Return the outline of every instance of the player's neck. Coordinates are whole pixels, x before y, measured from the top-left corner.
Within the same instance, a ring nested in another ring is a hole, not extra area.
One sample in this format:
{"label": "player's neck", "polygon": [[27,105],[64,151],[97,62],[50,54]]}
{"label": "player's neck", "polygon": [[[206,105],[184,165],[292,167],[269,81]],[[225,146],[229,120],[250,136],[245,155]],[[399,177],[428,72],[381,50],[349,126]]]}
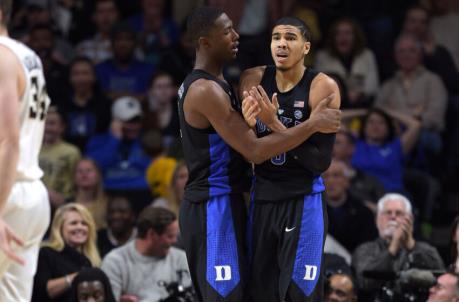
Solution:
{"label": "player's neck", "polygon": [[276,69],[276,80],[277,86],[280,92],[284,92],[290,90],[299,83],[303,76],[306,68],[303,64],[299,64],[295,66],[294,67],[287,70]]}
{"label": "player's neck", "polygon": [[212,75],[218,78],[222,78],[223,70],[223,66],[224,64],[219,62],[215,60],[209,60],[207,54],[205,54],[197,52],[196,55],[196,61],[194,67],[194,69],[198,69],[203,70]]}

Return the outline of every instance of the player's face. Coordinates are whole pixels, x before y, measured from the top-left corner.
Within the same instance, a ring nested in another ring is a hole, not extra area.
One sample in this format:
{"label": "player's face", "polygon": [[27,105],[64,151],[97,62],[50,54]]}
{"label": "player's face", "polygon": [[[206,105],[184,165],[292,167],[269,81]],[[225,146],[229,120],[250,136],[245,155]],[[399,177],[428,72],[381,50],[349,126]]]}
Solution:
{"label": "player's face", "polygon": [[271,49],[271,53],[277,69],[283,70],[287,70],[300,64],[303,65],[305,55],[309,52],[310,46],[310,42],[307,42],[303,37],[299,28],[289,25],[278,25],[272,30]]}
{"label": "player's face", "polygon": [[105,292],[103,284],[99,281],[97,280],[95,281],[87,281],[81,282],[78,286],[77,290],[78,302],[104,302],[105,300]]}
{"label": "player's face", "polygon": [[109,227],[113,233],[119,233],[130,229],[134,225],[135,219],[134,214],[127,199],[122,197],[116,197],[110,200],[109,204],[107,208],[107,221]]}
{"label": "player's face", "polygon": [[151,252],[157,257],[165,257],[168,253],[171,247],[177,242],[177,238],[179,231],[178,221],[177,220],[173,222],[166,228],[166,229],[162,235],[157,235],[155,232],[154,239],[155,243],[154,244],[154,250]]}
{"label": "player's face", "polygon": [[388,132],[388,125],[386,124],[386,120],[380,115],[376,113],[372,113],[368,118],[366,123],[365,130],[365,135],[367,139],[373,141],[378,142],[382,142],[387,138]]}
{"label": "player's face", "polygon": [[100,177],[98,172],[96,168],[92,162],[87,160],[81,160],[77,165],[75,169],[75,183],[77,187],[82,188],[90,188],[96,186],[100,181]]}
{"label": "player's face", "polygon": [[430,288],[430,294],[427,302],[459,302],[459,295],[455,288],[455,283],[457,282],[457,278],[449,274],[441,275],[437,280],[437,284]]}
{"label": "player's face", "polygon": [[326,295],[325,302],[352,302],[357,299],[353,293],[353,285],[351,280],[347,276],[343,275],[333,275],[330,279],[330,284]]}
{"label": "player's face", "polygon": [[220,17],[215,20],[213,28],[210,30],[207,43],[204,47],[209,47],[212,56],[224,62],[234,59],[237,55],[239,42],[239,35],[233,27],[233,23],[224,12]]}
{"label": "player's face", "polygon": [[79,61],[72,66],[70,73],[70,82],[75,91],[91,91],[96,79],[92,66],[87,62],[83,61]]}
{"label": "player's face", "polygon": [[337,51],[341,54],[346,55],[350,54],[353,50],[354,44],[355,39],[352,25],[348,22],[341,22],[341,23],[337,25],[336,29],[335,38],[335,43]]}
{"label": "player's face", "polygon": [[69,211],[64,214],[64,222],[62,226],[62,236],[65,242],[71,247],[76,248],[83,246],[87,242],[88,238],[89,230],[88,224],[84,221],[82,216],[76,211]]}

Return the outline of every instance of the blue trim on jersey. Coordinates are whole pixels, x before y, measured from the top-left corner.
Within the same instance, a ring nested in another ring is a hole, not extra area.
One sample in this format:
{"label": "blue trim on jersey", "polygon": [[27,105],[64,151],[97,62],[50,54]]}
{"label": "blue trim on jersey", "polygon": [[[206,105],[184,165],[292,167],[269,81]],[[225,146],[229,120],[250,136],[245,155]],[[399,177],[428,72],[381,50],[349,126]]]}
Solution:
{"label": "blue trim on jersey", "polygon": [[237,244],[233,221],[230,197],[227,195],[211,198],[207,203],[207,266],[206,279],[210,286],[216,290],[221,296],[225,297],[239,284],[240,280],[239,266]]}
{"label": "blue trim on jersey", "polygon": [[322,203],[321,194],[312,194],[304,196],[302,219],[300,233],[293,272],[292,279],[307,297],[312,294],[320,277],[321,271],[321,264],[323,251],[324,231],[324,224]]}
{"label": "blue trim on jersey", "polygon": [[320,193],[325,191],[325,185],[322,177],[320,176],[318,176],[314,178],[312,186],[312,190],[311,195],[316,193]]}
{"label": "blue trim on jersey", "polygon": [[210,159],[210,174],[208,178],[209,188],[209,196],[212,197],[228,194],[232,191],[229,184],[228,169],[228,165],[230,161],[230,151],[229,147],[218,134],[209,134],[209,141],[210,149],[209,147]]}
{"label": "blue trim on jersey", "polygon": [[248,215],[247,230],[246,239],[248,250],[248,261],[250,267],[252,265],[253,253],[253,220],[254,208],[255,202],[254,204],[255,196],[255,182],[256,176],[252,176],[252,182],[250,194],[249,211]]}

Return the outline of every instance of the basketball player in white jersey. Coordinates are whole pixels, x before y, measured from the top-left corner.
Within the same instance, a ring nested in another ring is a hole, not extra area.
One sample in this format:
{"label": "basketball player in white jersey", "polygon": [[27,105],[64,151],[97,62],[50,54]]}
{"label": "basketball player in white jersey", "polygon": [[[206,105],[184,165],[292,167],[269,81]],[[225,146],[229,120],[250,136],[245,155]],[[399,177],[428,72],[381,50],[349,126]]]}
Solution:
{"label": "basketball player in white jersey", "polygon": [[38,165],[38,156],[43,136],[45,115],[50,102],[46,92],[45,83],[41,61],[36,54],[24,45],[8,37],[7,26],[11,11],[12,0],[0,0],[0,301],[10,301],[21,302],[30,301],[34,274],[36,269],[39,245],[49,223],[50,211],[47,191],[40,180],[42,173]]}

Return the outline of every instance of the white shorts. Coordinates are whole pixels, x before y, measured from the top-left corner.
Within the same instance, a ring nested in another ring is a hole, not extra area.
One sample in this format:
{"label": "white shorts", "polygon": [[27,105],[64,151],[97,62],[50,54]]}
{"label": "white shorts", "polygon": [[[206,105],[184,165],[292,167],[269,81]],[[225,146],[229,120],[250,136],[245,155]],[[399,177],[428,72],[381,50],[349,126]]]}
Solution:
{"label": "white shorts", "polygon": [[32,292],[33,280],[36,271],[38,254],[41,241],[48,227],[50,220],[50,206],[47,191],[41,180],[28,182],[26,181],[18,182],[12,186],[12,190],[6,205],[3,217],[5,221],[11,228],[24,242],[24,246],[16,249],[18,255],[24,259],[26,263],[22,266],[13,261],[0,251],[0,301],[7,301],[22,302],[30,301]]}

